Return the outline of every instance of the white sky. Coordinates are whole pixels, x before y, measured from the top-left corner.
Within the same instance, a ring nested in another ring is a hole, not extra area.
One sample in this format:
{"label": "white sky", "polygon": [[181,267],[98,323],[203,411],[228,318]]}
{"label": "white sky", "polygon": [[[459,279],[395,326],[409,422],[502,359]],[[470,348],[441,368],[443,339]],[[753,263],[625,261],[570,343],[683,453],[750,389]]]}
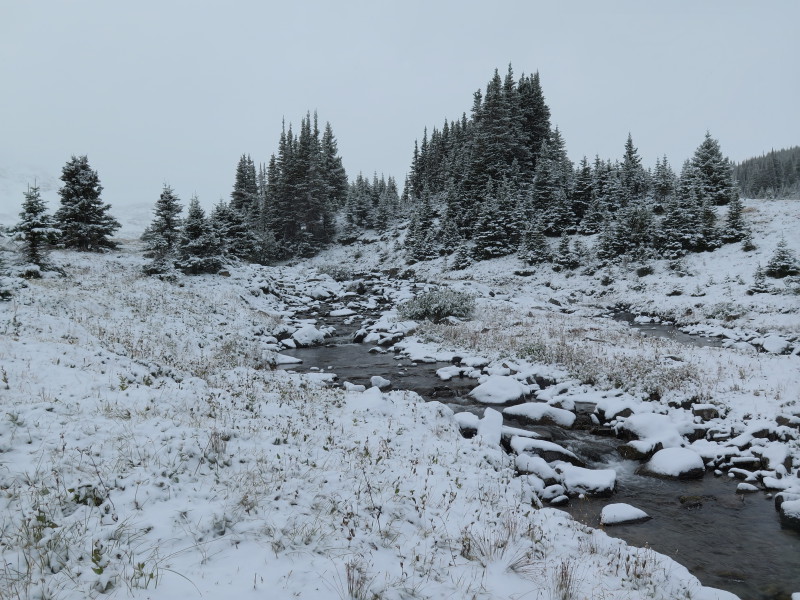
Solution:
{"label": "white sky", "polygon": [[417,1],[211,1],[0,0],[0,181],[0,213],[17,213],[26,181],[34,176],[55,186],[62,166],[72,154],[87,154],[105,189],[103,199],[113,205],[155,202],[165,181],[186,201],[194,191],[208,207],[231,191],[236,163],[243,152],[264,163],[276,149],[282,118],[297,125],[308,108],[332,123],[348,175],[382,173],[404,180],[414,143],[424,129],[469,112],[474,90],[483,88],[497,66],[503,74],[510,61],[517,76],[538,70],[554,124],[560,127],[573,161],[583,156],[620,157],[629,130],[647,166],[664,153],[677,170],[710,130],[733,161],[800,143],[800,120],[797,109],[800,89],[800,3],[796,0],[755,1],[673,0],[661,3],[636,1]]}

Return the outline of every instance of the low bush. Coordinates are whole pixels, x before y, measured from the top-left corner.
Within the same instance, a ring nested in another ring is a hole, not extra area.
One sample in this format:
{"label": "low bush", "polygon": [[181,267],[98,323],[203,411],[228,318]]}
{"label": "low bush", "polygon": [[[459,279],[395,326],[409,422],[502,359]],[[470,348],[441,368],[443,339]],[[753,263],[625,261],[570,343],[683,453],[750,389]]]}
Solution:
{"label": "low bush", "polygon": [[470,319],[475,307],[475,297],[467,293],[446,289],[440,289],[421,294],[399,306],[398,313],[402,318],[419,321],[424,320],[438,322],[450,316],[456,317],[460,319]]}

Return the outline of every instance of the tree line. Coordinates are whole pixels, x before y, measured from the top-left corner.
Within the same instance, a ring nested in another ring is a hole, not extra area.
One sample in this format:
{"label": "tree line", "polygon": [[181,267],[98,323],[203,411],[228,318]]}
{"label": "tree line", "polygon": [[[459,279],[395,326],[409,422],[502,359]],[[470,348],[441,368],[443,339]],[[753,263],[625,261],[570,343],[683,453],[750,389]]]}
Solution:
{"label": "tree line", "polygon": [[745,160],[734,166],[734,175],[738,182],[743,196],[750,198],[777,198],[796,197],[800,196],[800,146],[795,146],[789,149],[773,150],[759,157],[755,157]]}
{"label": "tree line", "polygon": [[[749,237],[731,164],[723,155],[718,142],[708,133],[677,175],[665,156],[651,169],[645,168],[629,133],[621,160],[582,159],[576,167],[568,158],[564,137],[552,124],[538,73],[515,80],[511,65],[503,78],[496,69],[485,89],[474,94],[471,114],[423,133],[422,142],[415,142],[404,195],[409,198],[412,209],[405,247],[412,262],[452,253],[458,264],[463,257],[481,260],[518,253],[530,265],[554,259],[547,238],[578,234],[600,234],[595,250],[599,259],[607,261],[623,256],[678,258],[688,252],[712,250],[725,243],[745,240]],[[570,251],[572,258],[563,260],[568,264],[578,261],[586,249],[580,239]],[[717,208],[727,206],[724,222],[720,222]],[[560,249],[568,248],[563,240]]]}

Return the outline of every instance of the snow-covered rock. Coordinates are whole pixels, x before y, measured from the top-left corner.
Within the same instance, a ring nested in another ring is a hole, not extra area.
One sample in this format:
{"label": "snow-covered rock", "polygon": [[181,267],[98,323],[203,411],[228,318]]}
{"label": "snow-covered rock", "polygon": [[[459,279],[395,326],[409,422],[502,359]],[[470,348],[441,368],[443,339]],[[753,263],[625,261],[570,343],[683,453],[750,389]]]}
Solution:
{"label": "snow-covered rock", "polygon": [[583,462],[574,453],[559,445],[545,440],[527,438],[519,436],[514,436],[510,442],[511,449],[517,454],[521,454],[526,453],[541,456],[546,462],[565,461],[579,466],[583,466]]}
{"label": "snow-covered rock", "polygon": [[305,324],[292,334],[292,338],[298,346],[310,346],[319,344],[323,342],[325,337],[324,333],[311,324]]}
{"label": "snow-covered rock", "polygon": [[348,316],[356,314],[355,310],[348,308],[340,308],[342,309],[337,309],[330,311],[329,315],[333,317],[339,317]]}
{"label": "snow-covered rock", "polygon": [[800,529],[800,500],[791,500],[789,501],[785,501],[781,504],[779,509],[781,521],[785,526],[795,529]]}
{"label": "snow-covered rock", "polygon": [[528,392],[528,387],[515,378],[509,376],[491,375],[468,394],[473,397],[478,401],[487,404],[503,404],[519,400]]}
{"label": "snow-covered rock", "polygon": [[391,386],[391,381],[381,376],[371,376],[370,381],[371,385],[378,388],[382,390],[387,388]]}
{"label": "snow-covered rock", "polygon": [[274,365],[280,365],[299,364],[303,362],[302,359],[278,353],[274,355]]}
{"label": "snow-covered rock", "polygon": [[760,345],[764,351],[774,354],[782,354],[786,352],[791,348],[791,344],[786,340],[780,336],[776,335],[769,335],[756,341],[757,345]]}
{"label": "snow-covered rock", "polygon": [[487,408],[482,419],[478,422],[477,429],[477,435],[481,437],[487,444],[495,446],[500,444],[502,434],[503,418],[500,412],[491,408]]}
{"label": "snow-covered rock", "polygon": [[[526,454],[520,454],[515,457],[515,467],[521,473],[535,475],[545,481],[556,481],[559,479],[558,474],[541,456],[533,456]],[[562,491],[556,495],[561,495]]]}
{"label": "snow-covered rock", "polygon": [[358,384],[354,384],[348,381],[343,382],[343,387],[346,391],[355,392],[363,392],[366,390],[366,386]]}
{"label": "snow-covered rock", "polygon": [[516,406],[505,408],[502,413],[511,416],[520,417],[532,423],[539,423],[554,424],[566,428],[571,428],[576,419],[576,415],[572,412],[542,403],[526,403]]}
{"label": "snow-covered rock", "polygon": [[643,467],[644,472],[652,475],[669,478],[688,479],[701,478],[705,472],[705,465],[700,455],[690,449],[677,447],[663,449],[656,453]]}
{"label": "snow-covered rock", "polygon": [[643,522],[652,518],[644,511],[626,503],[615,503],[604,506],[601,512],[600,521],[601,525],[610,525],[629,524]]}
{"label": "snow-covered rock", "polygon": [[563,484],[569,493],[576,495],[581,494],[596,496],[610,496],[615,488],[617,475],[615,469],[589,469],[566,463],[558,463],[555,468],[561,476]]}

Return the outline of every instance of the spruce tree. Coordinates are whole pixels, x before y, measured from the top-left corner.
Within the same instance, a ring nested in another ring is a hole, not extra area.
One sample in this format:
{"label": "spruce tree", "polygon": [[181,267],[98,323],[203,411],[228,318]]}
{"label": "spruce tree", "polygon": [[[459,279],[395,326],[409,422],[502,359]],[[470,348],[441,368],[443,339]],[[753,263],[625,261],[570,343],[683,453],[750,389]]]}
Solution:
{"label": "spruce tree", "polygon": [[22,241],[22,253],[26,262],[42,267],[46,267],[48,248],[51,240],[58,234],[58,230],[53,225],[53,218],[46,214],[46,206],[40,194],[40,188],[35,185],[27,190],[20,215],[21,220],[15,227],[15,238]]}
{"label": "spruce tree", "polygon": [[550,261],[552,256],[547,239],[544,233],[544,227],[541,221],[537,219],[527,228],[523,234],[518,253],[520,259],[531,265],[539,264]]}
{"label": "spruce tree", "polygon": [[783,278],[789,276],[794,276],[800,274],[800,265],[794,252],[788,248],[785,238],[782,237],[779,241],[773,254],[768,262],[764,271],[766,276],[774,278]]}
{"label": "spruce tree", "polygon": [[558,247],[553,260],[554,264],[553,269],[558,270],[564,269],[571,270],[580,266],[576,256],[572,251],[570,247],[570,240],[565,231],[560,238]]}
{"label": "spruce tree", "polygon": [[178,259],[175,265],[186,274],[216,273],[221,268],[223,261],[221,242],[206,217],[197,197],[193,197],[190,201],[187,214],[179,242]]}
{"label": "spruce tree", "polygon": [[728,204],[734,197],[737,192],[731,164],[722,154],[718,141],[711,137],[710,133],[706,132],[705,139],[696,150],[692,158],[692,164],[696,171],[696,176],[700,195],[702,200],[708,199],[711,205],[715,206]]}
{"label": "spruce tree", "polygon": [[641,159],[638,154],[638,150],[633,144],[632,138],[629,132],[625,147],[625,151],[621,168],[621,175],[623,191],[623,205],[641,198],[646,194],[647,188],[647,175],[641,163]]}
{"label": "spruce tree", "polygon": [[462,270],[470,266],[471,264],[470,254],[465,242],[463,240],[458,246],[452,256],[451,261],[452,270]]}
{"label": "spruce tree", "polygon": [[743,240],[747,233],[748,229],[743,217],[743,205],[738,193],[734,192],[734,195],[728,206],[728,212],[726,216],[724,228],[721,235],[723,242],[729,243]]}
{"label": "spruce tree", "polygon": [[166,273],[172,269],[177,252],[180,237],[181,221],[179,216],[182,211],[180,200],[169,185],[164,184],[163,190],[155,206],[154,213],[154,219],[141,236],[141,240],[145,243],[145,256],[153,259],[145,268],[145,272],[150,275]]}
{"label": "spruce tree", "polygon": [[55,226],[61,231],[60,244],[66,248],[97,252],[116,247],[115,243],[108,238],[121,226],[109,213],[110,205],[102,203],[100,196],[102,189],[97,172],[91,169],[86,155],[74,156],[63,166],[61,179],[64,185],[59,191],[61,206],[54,215]]}

